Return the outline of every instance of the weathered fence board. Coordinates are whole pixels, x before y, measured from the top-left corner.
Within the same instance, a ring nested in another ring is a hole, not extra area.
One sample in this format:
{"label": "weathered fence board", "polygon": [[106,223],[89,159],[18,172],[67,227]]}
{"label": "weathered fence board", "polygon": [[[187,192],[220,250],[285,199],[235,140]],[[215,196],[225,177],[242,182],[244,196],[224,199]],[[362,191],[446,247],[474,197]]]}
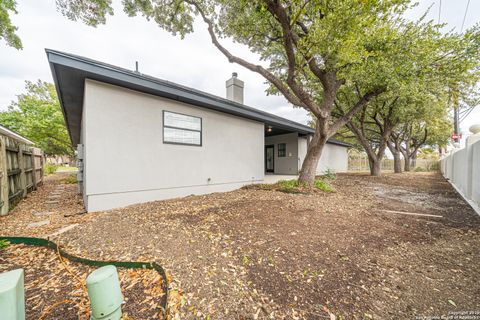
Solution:
{"label": "weathered fence board", "polygon": [[43,181],[43,154],[41,150],[24,143],[16,140],[8,136],[0,135],[0,215],[6,214],[12,208],[23,198],[30,192],[36,189]]}

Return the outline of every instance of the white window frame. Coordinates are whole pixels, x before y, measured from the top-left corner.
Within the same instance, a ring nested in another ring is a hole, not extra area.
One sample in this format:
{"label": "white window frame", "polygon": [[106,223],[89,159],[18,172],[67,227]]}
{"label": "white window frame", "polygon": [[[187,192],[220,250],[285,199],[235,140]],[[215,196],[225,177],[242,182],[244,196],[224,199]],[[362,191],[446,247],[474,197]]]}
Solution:
{"label": "white window frame", "polygon": [[[190,115],[166,110],[163,110],[162,119],[163,117],[163,126],[162,130],[163,138],[163,143],[166,144],[182,145],[191,146],[196,146],[201,147],[203,144],[203,127],[202,118],[200,117]],[[200,135],[200,140],[199,144],[191,143],[186,143],[171,141],[166,141],[165,138],[165,128],[194,132],[198,132]],[[194,118],[196,118],[200,120],[200,130],[197,130],[188,128],[176,127],[178,126],[165,125],[165,114],[167,113],[175,114]]]}

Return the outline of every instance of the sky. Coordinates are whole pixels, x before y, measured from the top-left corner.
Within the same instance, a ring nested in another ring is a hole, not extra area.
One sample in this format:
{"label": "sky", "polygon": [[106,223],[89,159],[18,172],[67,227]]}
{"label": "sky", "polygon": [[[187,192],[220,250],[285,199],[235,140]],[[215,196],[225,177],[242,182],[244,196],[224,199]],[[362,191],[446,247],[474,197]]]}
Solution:
{"label": "sky", "polygon": [[[225,81],[231,77],[232,72],[237,72],[240,79],[245,82],[245,104],[304,124],[308,121],[307,111],[299,108],[293,108],[283,97],[265,95],[266,86],[264,78],[238,65],[232,64],[213,46],[204,25],[200,22],[195,24],[195,33],[186,36],[183,40],[164,31],[157,26],[141,17],[130,18],[124,14],[118,0],[113,0],[115,7],[115,15],[107,18],[107,23],[96,28],[89,27],[80,22],[70,21],[56,11],[55,0],[17,0],[18,14],[11,17],[14,25],[19,28],[17,33],[23,41],[23,51],[6,46],[0,39],[0,110],[5,110],[19,93],[23,93],[26,80],[33,81],[40,79],[53,82],[45,52],[45,47],[83,56],[133,70],[135,66],[135,61],[139,61],[139,72],[174,82],[223,97],[225,97]],[[454,28],[460,30],[468,0],[441,0],[440,22],[448,24],[448,29]],[[427,18],[438,21],[440,0],[420,0],[419,5],[408,13],[408,17],[415,18],[420,16],[430,8]],[[469,27],[480,21],[480,0],[470,0],[464,28]],[[223,43],[235,54],[252,61],[258,61],[257,56],[249,52],[247,48],[224,39]],[[480,105],[461,124],[462,132],[467,133],[470,125],[480,122]]]}

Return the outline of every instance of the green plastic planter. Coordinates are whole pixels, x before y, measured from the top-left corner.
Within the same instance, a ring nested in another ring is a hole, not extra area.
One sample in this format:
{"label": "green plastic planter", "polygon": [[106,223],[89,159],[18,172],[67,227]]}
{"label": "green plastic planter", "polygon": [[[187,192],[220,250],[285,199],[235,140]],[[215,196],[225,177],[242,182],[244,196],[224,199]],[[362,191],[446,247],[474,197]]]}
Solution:
{"label": "green plastic planter", "polygon": [[25,307],[24,284],[24,273],[23,269],[18,269],[7,272],[0,273],[0,320],[25,320]]}
{"label": "green plastic planter", "polygon": [[107,265],[92,272],[87,278],[86,283],[90,300],[91,310],[91,320],[120,320],[122,315],[121,308],[123,297],[121,291],[116,267],[112,265]]}

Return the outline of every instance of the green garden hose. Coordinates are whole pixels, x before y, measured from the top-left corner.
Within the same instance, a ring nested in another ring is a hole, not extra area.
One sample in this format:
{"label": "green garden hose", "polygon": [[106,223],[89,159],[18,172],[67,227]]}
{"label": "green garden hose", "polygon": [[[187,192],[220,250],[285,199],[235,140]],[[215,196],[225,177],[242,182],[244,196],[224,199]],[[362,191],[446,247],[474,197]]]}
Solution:
{"label": "green garden hose", "polygon": [[166,318],[168,298],[168,280],[165,271],[162,266],[155,262],[139,262],[135,261],[131,262],[119,261],[107,261],[95,260],[79,257],[66,252],[55,243],[47,239],[32,237],[8,237],[0,236],[0,240],[8,241],[12,244],[21,244],[46,247],[56,251],[63,257],[71,261],[93,266],[100,267],[108,265],[113,265],[120,268],[126,268],[130,269],[133,268],[152,269],[159,273],[163,280],[162,284],[163,286],[163,290],[166,294],[162,297],[161,306],[164,311],[164,317]]}

